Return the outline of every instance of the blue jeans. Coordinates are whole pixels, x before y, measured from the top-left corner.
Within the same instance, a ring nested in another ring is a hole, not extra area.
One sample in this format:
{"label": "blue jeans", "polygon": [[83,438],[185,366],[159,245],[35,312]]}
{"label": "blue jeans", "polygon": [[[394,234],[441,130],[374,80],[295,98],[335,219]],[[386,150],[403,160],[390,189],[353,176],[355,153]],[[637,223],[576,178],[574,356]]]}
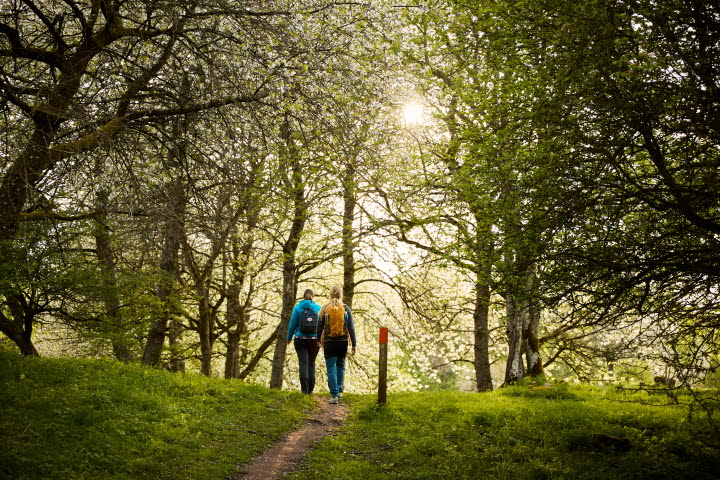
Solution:
{"label": "blue jeans", "polygon": [[332,397],[337,397],[339,393],[343,391],[345,367],[345,358],[347,353],[348,345],[348,341],[326,341],[324,346],[325,360],[327,372],[329,390]]}

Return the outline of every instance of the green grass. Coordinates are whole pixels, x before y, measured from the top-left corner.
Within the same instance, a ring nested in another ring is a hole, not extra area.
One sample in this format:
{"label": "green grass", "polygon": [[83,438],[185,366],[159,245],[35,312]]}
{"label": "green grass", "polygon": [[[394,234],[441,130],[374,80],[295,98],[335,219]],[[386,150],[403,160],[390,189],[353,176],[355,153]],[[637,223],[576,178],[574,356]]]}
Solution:
{"label": "green grass", "polygon": [[338,435],[326,438],[292,477],[297,480],[326,479],[566,479],[720,479],[720,452],[715,434],[702,419],[687,421],[687,408],[670,405],[651,405],[665,397],[642,394],[627,395],[610,388],[571,387],[564,385],[536,388],[526,384],[483,394],[469,394],[444,392],[389,395],[386,407],[375,406],[373,397],[348,396],[354,408],[351,419]]}
{"label": "green grass", "polygon": [[93,360],[22,358],[0,352],[0,478],[27,479],[223,479],[285,432],[296,427],[315,404],[299,393],[283,392],[237,382],[192,375],[173,374],[135,365],[122,365],[112,361]]}
{"label": "green grass", "polygon": [[[447,392],[390,394],[386,407],[377,407],[374,396],[347,395],[352,413],[347,425],[321,442],[292,476],[295,480],[390,479],[720,479],[720,450],[716,433],[701,414],[688,419],[687,407],[672,405],[668,397],[644,393],[626,394],[611,388],[572,387],[564,384],[542,387],[524,384],[481,395]],[[281,435],[299,425],[314,403],[304,395],[194,375],[180,375],[111,361],[23,358],[0,351],[0,478],[27,479],[223,479]]]}

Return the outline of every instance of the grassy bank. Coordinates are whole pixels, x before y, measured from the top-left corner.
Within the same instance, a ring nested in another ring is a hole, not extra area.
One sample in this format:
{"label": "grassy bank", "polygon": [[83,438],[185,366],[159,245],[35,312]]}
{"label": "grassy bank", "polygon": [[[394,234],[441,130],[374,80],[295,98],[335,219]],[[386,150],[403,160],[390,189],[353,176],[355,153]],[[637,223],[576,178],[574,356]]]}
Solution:
{"label": "grassy bank", "polygon": [[720,453],[716,436],[703,419],[687,421],[687,408],[672,405],[654,406],[649,405],[670,401],[663,395],[635,394],[631,396],[610,388],[585,388],[562,385],[538,388],[526,385],[507,388],[488,394],[433,393],[390,395],[386,407],[379,408],[373,404],[374,398],[350,396],[354,412],[352,420],[339,435],[325,439],[292,478],[297,480],[326,479],[551,479],[720,479]]}
{"label": "grassy bank", "polygon": [[[687,407],[672,404],[665,395],[629,394],[609,388],[519,385],[487,394],[466,394],[446,392],[389,395],[387,407],[376,407],[373,396],[347,396],[353,412],[347,425],[335,435],[324,439],[292,476],[295,480],[391,479],[720,479],[720,440],[701,413],[688,420]],[[0,478],[27,479],[168,479],[221,480],[285,432],[299,425],[314,402],[299,394],[195,375],[179,375],[110,361],[24,358],[0,353]]]}
{"label": "grassy bank", "polygon": [[109,361],[25,358],[0,352],[0,478],[25,479],[222,479],[234,471],[237,464],[248,460],[282,434],[298,425],[312,406],[312,402],[298,393],[282,392],[236,382],[193,375],[178,375],[132,365],[128,366]]}

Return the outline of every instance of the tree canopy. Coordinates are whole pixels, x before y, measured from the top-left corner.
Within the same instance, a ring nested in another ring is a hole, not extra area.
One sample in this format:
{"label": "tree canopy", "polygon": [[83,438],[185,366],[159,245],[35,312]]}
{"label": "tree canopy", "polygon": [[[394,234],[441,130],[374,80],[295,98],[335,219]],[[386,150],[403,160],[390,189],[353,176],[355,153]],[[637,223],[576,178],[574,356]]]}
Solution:
{"label": "tree canopy", "polygon": [[[396,388],[460,388],[484,391],[533,375],[585,380],[673,378],[686,387],[712,381],[718,361],[720,202],[720,10],[710,2],[637,0],[559,2],[554,0],[430,1],[418,6],[386,3],[263,1],[243,6],[227,1],[12,0],[0,5],[0,331],[26,356],[68,351],[234,378],[251,378],[278,387],[291,381],[285,338],[289,316],[305,285],[322,295],[338,283],[354,311],[362,345],[374,343],[375,326],[389,325],[398,345],[393,354]],[[372,388],[377,361],[370,347],[353,366],[360,388]],[[406,104],[416,113],[402,120]]]}

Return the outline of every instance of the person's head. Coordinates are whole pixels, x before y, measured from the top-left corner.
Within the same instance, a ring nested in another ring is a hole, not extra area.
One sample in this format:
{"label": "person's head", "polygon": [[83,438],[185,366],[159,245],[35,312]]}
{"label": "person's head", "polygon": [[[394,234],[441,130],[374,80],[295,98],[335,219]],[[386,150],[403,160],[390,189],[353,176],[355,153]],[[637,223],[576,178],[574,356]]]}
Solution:
{"label": "person's head", "polygon": [[335,286],[331,287],[329,297],[330,295],[330,302],[328,302],[332,305],[338,305],[342,304],[342,287],[339,285],[333,285]]}
{"label": "person's head", "polygon": [[330,298],[334,298],[340,300],[342,300],[342,287],[339,285],[335,285],[331,288],[330,293]]}
{"label": "person's head", "polygon": [[310,289],[306,289],[303,296],[303,299],[308,300],[313,300],[314,296],[313,291]]}

